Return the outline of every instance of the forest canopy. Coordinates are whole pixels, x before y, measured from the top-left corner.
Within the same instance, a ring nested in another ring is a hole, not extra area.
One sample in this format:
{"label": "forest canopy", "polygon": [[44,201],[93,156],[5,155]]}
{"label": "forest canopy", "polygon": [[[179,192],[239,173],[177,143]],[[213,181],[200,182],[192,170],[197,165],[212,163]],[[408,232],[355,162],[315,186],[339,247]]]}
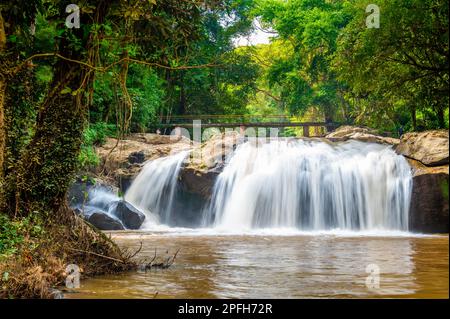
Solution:
{"label": "forest canopy", "polygon": [[[77,168],[98,163],[93,147],[103,142],[107,136],[122,136],[130,132],[154,132],[173,117],[183,115],[283,115],[296,120],[365,125],[396,136],[400,132],[448,127],[448,96],[449,74],[448,49],[448,0],[379,0],[376,5],[379,10],[379,27],[370,27],[367,22],[373,12],[367,9],[370,1],[343,0],[246,0],[82,1],[78,4],[81,28],[68,28],[65,23],[70,13],[66,11],[69,1],[15,0],[1,4],[0,37],[1,80],[0,141],[3,184],[2,205],[7,212],[31,208],[25,203],[36,201],[58,206],[68,178]],[[250,35],[261,28],[272,35],[270,42],[249,46],[236,46],[238,39]],[[48,190],[46,199],[40,197],[42,188]],[[56,182],[55,176],[65,176]]]}

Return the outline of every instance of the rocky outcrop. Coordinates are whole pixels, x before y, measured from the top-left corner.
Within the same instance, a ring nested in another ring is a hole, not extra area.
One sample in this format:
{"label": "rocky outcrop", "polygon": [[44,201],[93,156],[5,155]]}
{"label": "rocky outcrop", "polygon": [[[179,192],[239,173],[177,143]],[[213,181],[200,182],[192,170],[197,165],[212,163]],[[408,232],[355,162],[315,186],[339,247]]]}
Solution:
{"label": "rocky outcrop", "polygon": [[419,161],[423,164],[429,166],[437,166],[449,164],[449,132],[446,130],[436,130],[432,131],[428,131],[416,133],[408,133],[402,136],[400,143],[396,148],[396,151],[406,157]]}
{"label": "rocky outcrop", "polygon": [[432,167],[428,167],[417,161],[413,160],[409,160],[410,165],[412,166],[414,175],[413,180],[413,187],[410,212],[410,230],[414,232],[427,233],[448,233],[449,231],[449,166]]}
{"label": "rocky outcrop", "polygon": [[200,146],[194,148],[192,158],[182,170],[180,174],[180,182],[184,191],[198,195],[204,198],[208,198],[212,195],[212,191],[216,178],[222,171],[226,161],[236,148],[238,144],[242,143],[245,139],[237,132],[233,131],[222,134],[215,135],[208,141]]}
{"label": "rocky outcrop", "polygon": [[91,199],[89,195],[94,191],[104,191],[113,194],[118,194],[119,191],[117,187],[106,181],[100,178],[95,177],[80,176],[76,178],[74,183],[70,187],[67,195],[67,199],[70,207],[79,208],[85,205]]}
{"label": "rocky outcrop", "polygon": [[[237,131],[214,136],[207,142],[200,145],[191,143],[188,139],[150,134],[139,134],[128,137],[119,143],[113,139],[108,140],[106,144],[97,150],[105,167],[101,175],[104,180],[110,178],[111,183],[119,186],[123,192],[127,189],[146,161],[170,155],[188,149],[192,150],[193,157],[184,164],[179,177],[179,201],[173,204],[181,210],[188,221],[198,218],[202,203],[212,195],[214,185],[217,177],[222,171],[227,159],[244,139]],[[407,157],[413,169],[414,175],[410,219],[410,227],[412,231],[424,233],[448,232],[448,132],[440,131],[432,131],[420,133],[409,133],[404,135],[401,140],[378,135],[376,131],[368,128],[342,126],[322,140],[330,143],[350,140],[354,140],[392,145],[397,152]],[[123,226],[127,228],[136,228],[142,224],[141,214],[130,213],[131,219],[130,224],[126,223],[122,212],[118,219],[123,220]],[[77,201],[84,196],[76,195]],[[126,211],[134,212],[132,208]],[[129,206],[124,204],[125,210]]]}
{"label": "rocky outcrop", "polygon": [[396,151],[407,158],[413,170],[413,185],[410,214],[410,228],[412,231],[425,233],[448,233],[449,229],[449,195],[448,191],[449,179],[449,135],[448,131],[440,130],[429,131],[416,133],[408,133],[402,136],[400,143],[396,147]]}
{"label": "rocky outcrop", "polygon": [[379,135],[376,130],[371,129],[363,127],[347,126],[341,126],[333,132],[327,135],[325,138],[333,142],[340,142],[350,140],[350,139],[365,142],[395,145],[399,144],[400,140],[395,138],[389,137],[384,137]]}

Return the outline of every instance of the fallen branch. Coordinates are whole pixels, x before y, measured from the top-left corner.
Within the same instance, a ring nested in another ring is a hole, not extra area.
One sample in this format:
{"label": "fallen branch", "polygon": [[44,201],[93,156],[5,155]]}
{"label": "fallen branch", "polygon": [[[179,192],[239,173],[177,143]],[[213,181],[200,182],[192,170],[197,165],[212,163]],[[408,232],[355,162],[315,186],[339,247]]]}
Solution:
{"label": "fallen branch", "polygon": [[83,250],[72,248],[69,247],[66,249],[74,251],[81,253],[89,254],[93,255],[110,260],[121,263],[127,263],[123,260],[118,259],[111,257],[102,255],[94,252]]}

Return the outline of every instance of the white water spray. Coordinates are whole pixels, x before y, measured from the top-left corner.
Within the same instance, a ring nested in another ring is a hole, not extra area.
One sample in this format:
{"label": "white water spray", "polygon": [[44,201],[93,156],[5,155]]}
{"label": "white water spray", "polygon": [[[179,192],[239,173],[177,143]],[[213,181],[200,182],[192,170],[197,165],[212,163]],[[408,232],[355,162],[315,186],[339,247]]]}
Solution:
{"label": "white water spray", "polygon": [[394,152],[390,146],[352,141],[335,145],[320,141],[309,141],[292,139],[274,141],[257,146],[250,142],[240,145],[216,182],[211,204],[205,215],[205,225],[213,225],[217,228],[235,230],[244,230],[258,228],[293,228],[316,231],[333,229],[356,230],[408,230],[408,217],[412,185],[412,177],[410,168],[406,160]]}
{"label": "white water spray", "polygon": [[138,175],[125,195],[125,199],[132,204],[146,213],[148,221],[152,221],[156,223],[160,223],[169,224],[171,219],[172,205],[175,194],[178,176],[182,165],[189,153],[185,151],[172,156],[158,159],[147,163],[141,173]]}

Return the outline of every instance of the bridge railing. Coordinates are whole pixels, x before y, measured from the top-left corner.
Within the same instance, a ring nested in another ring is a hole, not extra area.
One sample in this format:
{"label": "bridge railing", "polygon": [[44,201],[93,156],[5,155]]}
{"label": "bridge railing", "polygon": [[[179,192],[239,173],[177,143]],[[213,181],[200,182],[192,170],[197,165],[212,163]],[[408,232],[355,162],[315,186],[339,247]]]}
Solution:
{"label": "bridge railing", "polygon": [[303,128],[303,136],[308,137],[310,136],[310,128],[315,128],[315,135],[323,135],[318,133],[323,128],[325,132],[333,131],[338,125],[337,123],[315,122],[301,122],[294,120],[290,117],[285,115],[269,115],[265,116],[253,115],[184,115],[182,116],[172,116],[161,121],[160,128],[174,128],[178,127],[188,129],[192,129],[201,122],[201,128],[246,128]]}

